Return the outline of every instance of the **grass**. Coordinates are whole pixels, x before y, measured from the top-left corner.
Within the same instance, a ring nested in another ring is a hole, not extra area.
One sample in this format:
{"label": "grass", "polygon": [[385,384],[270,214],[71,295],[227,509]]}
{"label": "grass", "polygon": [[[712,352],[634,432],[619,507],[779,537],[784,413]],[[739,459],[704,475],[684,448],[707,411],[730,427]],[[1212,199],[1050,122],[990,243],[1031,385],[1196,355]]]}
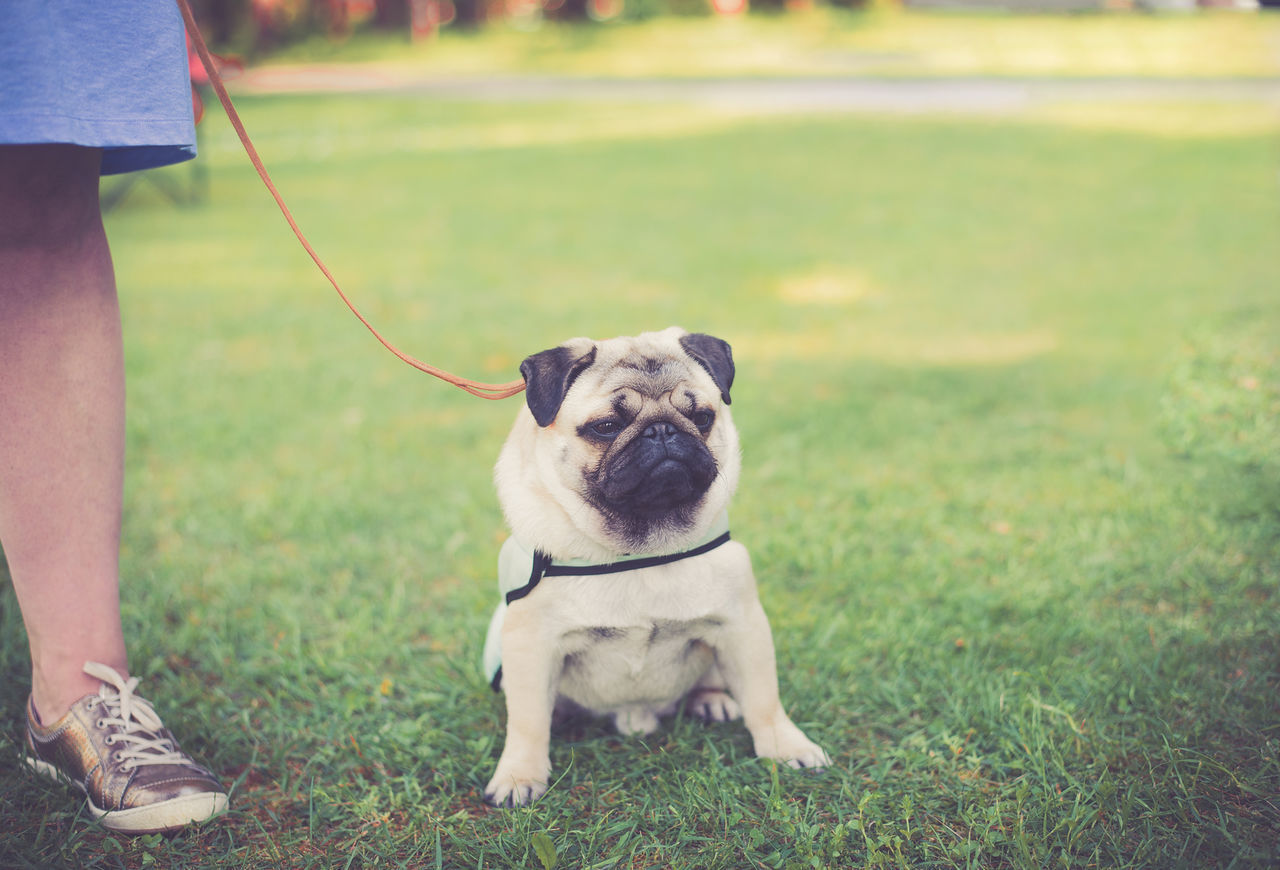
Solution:
{"label": "grass", "polygon": [[[781,770],[753,758],[744,729],[674,720],[647,740],[620,739],[598,723],[580,723],[554,739],[555,788],[530,811],[491,811],[479,798],[502,744],[504,711],[479,674],[480,642],[494,598],[493,564],[504,529],[488,476],[515,405],[483,403],[417,374],[385,353],[345,312],[288,234],[218,116],[206,121],[210,200],[182,210],[140,185],[108,219],[125,310],[130,396],[124,603],[134,670],[184,744],[234,786],[233,811],[219,822],[170,837],[119,838],[94,825],[70,793],[26,774],[13,727],[0,732],[0,865],[7,867],[1266,867],[1280,861],[1280,609],[1280,359],[1274,139],[1264,133],[1125,129],[1074,123],[848,116],[701,119],[693,108],[477,104],[366,96],[243,98],[241,109],[295,215],[367,315],[406,350],[473,377],[508,380],[522,356],[578,334],[611,335],[677,323],[731,340],[739,365],[733,405],[745,446],[745,474],[733,514],[735,535],[750,545],[778,644],[782,691],[791,714],[837,761],[824,775]],[[0,593],[0,710],[18,722],[28,683],[25,642],[12,592]]]}

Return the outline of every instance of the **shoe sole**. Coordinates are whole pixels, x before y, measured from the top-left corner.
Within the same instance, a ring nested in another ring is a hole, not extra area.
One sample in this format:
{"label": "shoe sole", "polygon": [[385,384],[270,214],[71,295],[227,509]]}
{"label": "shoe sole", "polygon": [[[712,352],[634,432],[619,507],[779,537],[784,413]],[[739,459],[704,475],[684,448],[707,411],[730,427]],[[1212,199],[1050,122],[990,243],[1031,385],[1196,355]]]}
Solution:
{"label": "shoe sole", "polygon": [[225,811],[228,805],[228,795],[216,792],[206,792],[174,798],[159,803],[120,810],[106,810],[97,806],[81,784],[70,780],[53,764],[28,756],[25,761],[37,772],[49,779],[74,786],[86,796],[86,802],[91,813],[106,828],[123,833],[137,834],[156,833],[176,829],[194,823],[206,821]]}

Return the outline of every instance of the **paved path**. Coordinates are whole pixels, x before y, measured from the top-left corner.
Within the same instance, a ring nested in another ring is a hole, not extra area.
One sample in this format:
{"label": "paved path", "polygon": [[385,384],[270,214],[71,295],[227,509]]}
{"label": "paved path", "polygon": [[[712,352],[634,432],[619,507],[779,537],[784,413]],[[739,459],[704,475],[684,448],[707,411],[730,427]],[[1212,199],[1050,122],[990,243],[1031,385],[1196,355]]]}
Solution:
{"label": "paved path", "polygon": [[765,111],[857,111],[1011,113],[1052,102],[1181,101],[1254,104],[1280,110],[1280,79],[1158,79],[964,78],[908,79],[842,77],[815,77],[624,79],[542,75],[453,77],[418,75],[370,66],[270,66],[247,70],[233,85],[235,90],[248,93],[369,92],[416,93],[442,98],[488,101],[529,101],[582,100],[620,102],[681,102]]}

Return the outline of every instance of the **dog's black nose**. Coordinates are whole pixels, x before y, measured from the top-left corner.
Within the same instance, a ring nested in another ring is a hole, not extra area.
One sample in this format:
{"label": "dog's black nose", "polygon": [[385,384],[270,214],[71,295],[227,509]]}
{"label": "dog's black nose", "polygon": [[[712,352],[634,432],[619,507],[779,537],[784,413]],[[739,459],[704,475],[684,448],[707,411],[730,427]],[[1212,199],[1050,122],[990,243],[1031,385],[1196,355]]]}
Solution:
{"label": "dog's black nose", "polygon": [[665,422],[656,422],[644,429],[642,433],[642,437],[661,442],[669,440],[679,432],[671,423]]}

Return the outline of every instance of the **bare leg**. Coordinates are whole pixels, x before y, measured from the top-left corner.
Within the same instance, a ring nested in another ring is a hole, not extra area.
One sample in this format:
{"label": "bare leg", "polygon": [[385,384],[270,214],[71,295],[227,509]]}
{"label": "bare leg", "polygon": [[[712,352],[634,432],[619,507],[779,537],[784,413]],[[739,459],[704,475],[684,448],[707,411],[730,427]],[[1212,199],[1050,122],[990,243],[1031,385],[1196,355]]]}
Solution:
{"label": "bare leg", "polygon": [[98,689],[99,681],[83,672],[85,661],[101,662],[127,674],[118,595],[118,561],[122,503],[124,439],[124,384],[122,338],[113,269],[98,207],[99,150],[57,146],[0,146],[0,535],[27,631],[33,668],[33,700],[44,722],[60,719],[75,700]]}

